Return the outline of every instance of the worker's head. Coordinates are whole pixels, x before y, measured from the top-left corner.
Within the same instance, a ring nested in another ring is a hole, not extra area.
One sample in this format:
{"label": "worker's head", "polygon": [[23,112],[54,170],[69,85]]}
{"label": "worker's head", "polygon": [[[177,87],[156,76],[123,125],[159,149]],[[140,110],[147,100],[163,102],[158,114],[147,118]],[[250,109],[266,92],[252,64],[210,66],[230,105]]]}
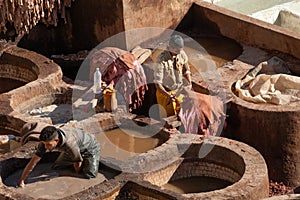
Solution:
{"label": "worker's head", "polygon": [[52,150],[56,147],[59,141],[58,132],[57,128],[56,128],[53,126],[48,126],[44,128],[43,128],[40,134],[39,138],[45,146],[46,149],[51,151]]}
{"label": "worker's head", "polygon": [[169,41],[169,50],[174,53],[179,53],[180,51],[181,50],[182,50],[184,46],[184,42],[183,38],[179,35],[172,35]]}

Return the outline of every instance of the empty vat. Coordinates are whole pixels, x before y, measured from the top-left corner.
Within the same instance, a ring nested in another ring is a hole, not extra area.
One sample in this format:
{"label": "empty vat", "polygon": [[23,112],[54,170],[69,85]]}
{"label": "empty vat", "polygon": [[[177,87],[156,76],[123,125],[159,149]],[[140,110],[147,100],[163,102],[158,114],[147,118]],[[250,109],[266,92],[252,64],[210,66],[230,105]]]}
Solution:
{"label": "empty vat", "polygon": [[[258,199],[268,197],[268,177],[266,164],[262,156],[253,148],[243,143],[220,137],[210,137],[203,140],[198,136],[191,140],[190,145],[185,147],[186,149],[183,154],[178,160],[156,171],[150,172],[144,178],[152,184],[160,187],[163,192],[172,191],[182,198],[189,199],[200,199],[204,198],[219,199]],[[177,143],[178,146],[184,146],[185,143]],[[175,137],[182,138],[184,134]],[[172,140],[168,142],[172,144]]]}
{"label": "empty vat", "polygon": [[13,56],[6,54],[8,53],[3,53],[0,58],[0,94],[8,92],[12,90],[20,87],[28,83],[37,79],[39,73],[38,68],[35,64],[24,58],[19,57],[14,59]]}
{"label": "empty vat", "polygon": [[0,82],[5,80],[6,84],[0,86],[3,94],[0,94],[0,98],[2,103],[1,107],[0,112],[6,114],[13,111],[13,110],[17,111],[26,105],[26,102],[31,99],[39,96],[48,95],[54,93],[59,93],[66,85],[62,80],[62,73],[60,67],[45,57],[36,53],[14,46],[4,51],[0,58]]}

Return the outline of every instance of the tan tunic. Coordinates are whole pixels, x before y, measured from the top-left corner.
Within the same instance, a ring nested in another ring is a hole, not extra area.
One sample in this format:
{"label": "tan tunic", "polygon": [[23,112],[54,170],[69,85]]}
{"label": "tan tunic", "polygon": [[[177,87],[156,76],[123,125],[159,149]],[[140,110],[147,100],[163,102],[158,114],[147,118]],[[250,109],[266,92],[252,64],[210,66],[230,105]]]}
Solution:
{"label": "tan tunic", "polygon": [[183,76],[187,71],[189,72],[190,70],[188,64],[188,58],[185,52],[182,50],[178,55],[172,56],[169,51],[164,51],[157,57],[157,61],[156,62],[160,64],[156,66],[154,70],[154,83],[158,83],[163,85],[168,91],[172,90],[172,91],[176,90],[182,86],[183,82]]}

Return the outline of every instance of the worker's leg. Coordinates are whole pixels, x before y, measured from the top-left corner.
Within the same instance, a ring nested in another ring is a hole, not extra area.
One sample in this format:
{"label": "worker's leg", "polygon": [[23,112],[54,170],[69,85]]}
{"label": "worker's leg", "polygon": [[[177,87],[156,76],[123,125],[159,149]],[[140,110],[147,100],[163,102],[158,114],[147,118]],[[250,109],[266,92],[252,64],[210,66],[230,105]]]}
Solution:
{"label": "worker's leg", "polygon": [[73,166],[73,163],[70,158],[65,152],[61,152],[59,156],[54,163],[52,167],[54,169],[61,169],[71,167]]}
{"label": "worker's leg", "polygon": [[94,178],[97,176],[98,172],[100,157],[100,147],[98,144],[96,148],[90,152],[87,152],[83,153],[82,157],[83,157],[82,169],[83,175],[87,178]]}

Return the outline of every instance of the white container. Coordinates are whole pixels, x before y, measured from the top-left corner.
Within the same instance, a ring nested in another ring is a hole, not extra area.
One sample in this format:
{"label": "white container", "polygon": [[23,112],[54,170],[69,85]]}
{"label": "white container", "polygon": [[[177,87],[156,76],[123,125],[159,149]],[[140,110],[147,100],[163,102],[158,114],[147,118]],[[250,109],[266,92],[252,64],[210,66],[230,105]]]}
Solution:
{"label": "white container", "polygon": [[100,68],[96,68],[95,72],[94,73],[94,92],[95,94],[99,94],[101,91],[102,90],[101,87],[102,82],[101,77],[101,73],[99,69]]}

